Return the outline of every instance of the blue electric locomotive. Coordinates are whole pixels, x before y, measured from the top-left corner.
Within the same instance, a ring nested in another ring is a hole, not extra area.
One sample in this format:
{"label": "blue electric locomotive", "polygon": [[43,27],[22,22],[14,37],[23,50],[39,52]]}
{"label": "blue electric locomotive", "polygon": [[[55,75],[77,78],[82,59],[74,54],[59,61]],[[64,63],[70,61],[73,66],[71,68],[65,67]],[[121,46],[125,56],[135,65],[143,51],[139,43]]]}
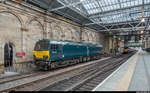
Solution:
{"label": "blue electric locomotive", "polygon": [[59,40],[61,41],[56,40],[51,40],[45,39],[37,41],[33,52],[34,60],[35,65],[39,68],[42,69],[49,70],[47,69],[59,67],[63,65],[75,64],[81,62],[83,62],[100,58],[103,53],[102,52],[102,45],[86,43],[82,43],[69,41],[65,41]]}

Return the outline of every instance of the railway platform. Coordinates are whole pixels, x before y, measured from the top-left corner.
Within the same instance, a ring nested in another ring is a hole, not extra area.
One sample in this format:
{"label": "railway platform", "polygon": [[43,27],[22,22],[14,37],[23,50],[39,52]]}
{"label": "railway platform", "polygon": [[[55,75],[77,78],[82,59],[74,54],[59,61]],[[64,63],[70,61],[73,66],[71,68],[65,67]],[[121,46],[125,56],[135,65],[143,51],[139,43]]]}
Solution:
{"label": "railway platform", "polygon": [[150,91],[150,53],[144,52],[146,51],[139,50],[137,53],[130,58],[116,70],[104,80],[96,87],[91,91]]}

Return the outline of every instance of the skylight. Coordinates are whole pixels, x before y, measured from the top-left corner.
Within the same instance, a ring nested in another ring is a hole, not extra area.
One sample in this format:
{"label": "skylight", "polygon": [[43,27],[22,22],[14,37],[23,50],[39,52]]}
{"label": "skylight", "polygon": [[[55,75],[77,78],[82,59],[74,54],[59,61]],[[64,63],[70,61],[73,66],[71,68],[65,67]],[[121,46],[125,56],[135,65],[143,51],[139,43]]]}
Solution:
{"label": "skylight", "polygon": [[[79,0],[80,3],[81,1],[80,7],[77,5],[74,6],[74,9],[78,10],[83,13],[84,13],[94,22],[105,23],[103,24],[112,23],[120,22],[131,21],[136,20],[138,18],[142,17],[142,0]],[[150,15],[150,6],[147,5],[150,4],[150,0],[144,0],[145,7],[144,5],[145,12],[144,15],[145,17]],[[72,1],[77,1],[75,0],[63,0],[67,2]]]}

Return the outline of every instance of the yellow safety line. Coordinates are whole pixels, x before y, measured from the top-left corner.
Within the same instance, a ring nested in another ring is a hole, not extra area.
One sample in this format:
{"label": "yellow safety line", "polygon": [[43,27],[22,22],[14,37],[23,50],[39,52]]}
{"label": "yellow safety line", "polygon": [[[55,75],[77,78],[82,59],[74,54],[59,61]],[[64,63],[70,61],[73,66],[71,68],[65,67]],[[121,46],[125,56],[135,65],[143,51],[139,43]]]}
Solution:
{"label": "yellow safety line", "polygon": [[138,53],[136,57],[137,58],[134,58],[133,62],[130,66],[128,70],[118,85],[118,88],[117,86],[116,91],[128,91],[128,88],[133,74],[136,64],[138,57]]}

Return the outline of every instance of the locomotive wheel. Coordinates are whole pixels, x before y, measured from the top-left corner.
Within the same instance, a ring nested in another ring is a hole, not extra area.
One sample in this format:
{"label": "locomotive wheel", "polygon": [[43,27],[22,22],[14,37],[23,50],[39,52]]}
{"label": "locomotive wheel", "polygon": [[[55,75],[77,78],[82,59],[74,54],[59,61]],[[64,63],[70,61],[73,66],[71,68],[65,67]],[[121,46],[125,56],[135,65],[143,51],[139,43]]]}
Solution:
{"label": "locomotive wheel", "polygon": [[85,58],[85,62],[87,62],[87,58]]}
{"label": "locomotive wheel", "polygon": [[47,67],[46,65],[44,68],[45,71],[48,71],[49,69],[48,65]]}
{"label": "locomotive wheel", "polygon": [[79,63],[82,62],[82,58],[80,58]]}
{"label": "locomotive wheel", "polygon": [[80,61],[80,59],[77,59],[77,63],[81,62]]}
{"label": "locomotive wheel", "polygon": [[77,64],[78,63],[76,59],[74,62],[73,60],[73,64]]}
{"label": "locomotive wheel", "polygon": [[89,61],[89,57],[87,57],[87,63]]}
{"label": "locomotive wheel", "polygon": [[36,66],[37,71],[38,70],[40,70],[42,69],[38,66]]}
{"label": "locomotive wheel", "polygon": [[77,60],[76,58],[75,63],[78,63],[78,59]]}
{"label": "locomotive wheel", "polygon": [[51,64],[51,69],[55,68],[56,67],[54,62],[52,63]]}
{"label": "locomotive wheel", "polygon": [[83,59],[82,57],[81,62],[84,62],[84,58]]}
{"label": "locomotive wheel", "polygon": [[86,58],[84,56],[83,61],[84,62],[86,62]]}
{"label": "locomotive wheel", "polygon": [[75,62],[75,64],[79,63],[79,59],[78,58]]}
{"label": "locomotive wheel", "polygon": [[88,56],[86,59],[86,62],[88,62]]}

